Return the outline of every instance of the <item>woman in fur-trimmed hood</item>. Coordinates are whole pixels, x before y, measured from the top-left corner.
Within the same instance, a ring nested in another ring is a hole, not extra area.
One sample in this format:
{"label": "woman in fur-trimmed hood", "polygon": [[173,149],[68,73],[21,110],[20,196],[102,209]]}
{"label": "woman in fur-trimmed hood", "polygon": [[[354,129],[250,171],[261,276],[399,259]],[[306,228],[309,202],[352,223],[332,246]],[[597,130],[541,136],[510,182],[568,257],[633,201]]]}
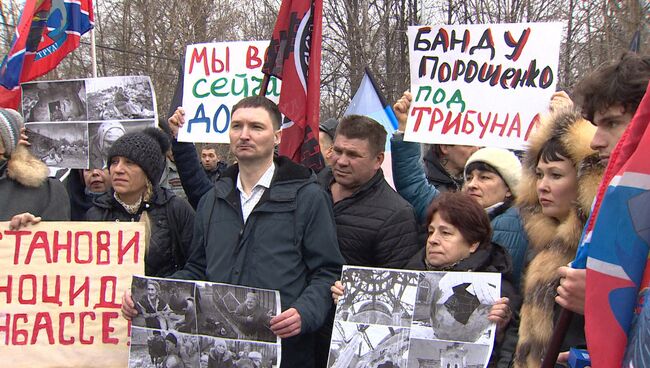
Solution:
{"label": "woman in fur-trimmed hood", "polygon": [[[523,293],[524,297],[515,362],[515,367],[539,367],[554,330],[554,322],[559,312],[559,306],[555,302],[556,290],[559,284],[558,268],[567,265],[575,256],[579,241],[604,169],[598,162],[598,154],[589,148],[589,144],[595,132],[595,127],[573,110],[566,109],[550,115],[530,140],[522,171],[522,176],[518,190],[517,200],[529,240],[530,262],[524,276]],[[566,351],[570,346],[584,345],[584,319],[580,316],[575,316],[560,351]]]}
{"label": "woman in fur-trimmed hood", "polygon": [[45,164],[32,155],[24,145],[19,144],[23,127],[23,120],[20,114],[14,110],[0,108],[0,221],[7,221],[16,215],[28,212],[47,221],[59,221],[70,220],[70,208],[67,193],[61,182],[55,179],[48,178],[48,170]]}

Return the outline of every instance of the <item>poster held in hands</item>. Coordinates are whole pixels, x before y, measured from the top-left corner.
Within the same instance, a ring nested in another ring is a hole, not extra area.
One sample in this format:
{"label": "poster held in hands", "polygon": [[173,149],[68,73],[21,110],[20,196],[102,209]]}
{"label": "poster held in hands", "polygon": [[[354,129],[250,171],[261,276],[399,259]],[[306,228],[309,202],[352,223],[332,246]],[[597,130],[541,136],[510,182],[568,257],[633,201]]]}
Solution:
{"label": "poster held in hands", "polygon": [[395,366],[413,368],[424,366],[442,367],[462,361],[476,367],[486,367],[493,347],[496,327],[487,317],[492,304],[500,297],[501,275],[497,273],[413,271],[344,266],[341,281],[345,288],[345,294],[338,300],[327,368],[388,367]]}
{"label": "poster held in hands", "polygon": [[132,337],[129,361],[129,367],[154,367],[156,362],[179,361],[186,367],[208,367],[208,361],[213,360],[243,365],[249,362],[258,362],[265,367],[279,367],[281,350],[280,339],[270,331],[270,320],[281,312],[280,296],[278,291],[198,281],[190,281],[134,276],[132,283],[132,297],[140,314],[132,320]]}

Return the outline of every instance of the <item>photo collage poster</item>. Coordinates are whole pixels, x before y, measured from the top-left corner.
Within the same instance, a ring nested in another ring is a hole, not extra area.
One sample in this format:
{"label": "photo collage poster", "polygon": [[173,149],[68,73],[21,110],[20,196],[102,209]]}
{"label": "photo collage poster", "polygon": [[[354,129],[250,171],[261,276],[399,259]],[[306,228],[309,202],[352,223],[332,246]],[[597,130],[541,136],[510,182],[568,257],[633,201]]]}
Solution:
{"label": "photo collage poster", "polygon": [[493,348],[496,325],[487,318],[493,303],[500,298],[501,277],[498,273],[412,271],[344,266],[341,281],[345,288],[344,295],[338,300],[327,368],[366,368],[395,367],[406,368],[437,367],[482,368],[487,366]]}
{"label": "photo collage poster", "polygon": [[117,139],[128,132],[139,131],[147,127],[156,127],[157,121],[155,93],[149,76],[120,76],[112,77],[57,81],[32,82],[22,84],[22,109],[25,120],[25,125],[32,153],[49,167],[82,169],[107,168],[107,155],[110,148]]}
{"label": "photo collage poster", "polygon": [[180,367],[192,368],[223,367],[245,367],[276,368],[280,366],[281,347],[280,340],[270,329],[270,319],[281,313],[280,295],[278,291],[199,281],[190,281],[134,276],[132,283],[132,295],[138,314],[132,322],[129,363],[129,368]]}

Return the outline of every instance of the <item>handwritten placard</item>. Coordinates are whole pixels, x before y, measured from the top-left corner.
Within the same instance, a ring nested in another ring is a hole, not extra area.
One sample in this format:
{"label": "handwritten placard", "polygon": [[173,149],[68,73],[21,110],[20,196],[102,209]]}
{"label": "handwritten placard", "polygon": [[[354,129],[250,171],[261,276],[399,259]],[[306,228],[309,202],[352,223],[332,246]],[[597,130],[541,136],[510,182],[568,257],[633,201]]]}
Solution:
{"label": "handwritten placard", "polygon": [[[261,70],[269,41],[240,41],[232,42],[212,43],[189,45],[186,51],[183,91],[183,105],[187,122],[179,132],[178,141],[189,142],[229,143],[228,132],[230,124],[232,106],[245,97],[259,94],[264,76]],[[267,89],[266,96],[275,102],[279,101],[280,81],[272,76]]]}
{"label": "handwritten placard", "polygon": [[558,76],[558,61],[562,30],[561,23],[528,23],[517,24],[414,26],[408,29],[410,58],[411,88],[413,100],[409,113],[405,139],[424,143],[457,144],[523,149],[531,133],[538,125],[540,113],[546,111],[551,96],[555,90]]}
{"label": "handwritten placard", "polygon": [[15,231],[9,230],[7,221],[0,224],[0,341],[3,367],[115,367],[128,365],[128,323],[120,315],[121,298],[125,290],[129,289],[132,275],[144,273],[145,236],[144,225],[140,223],[84,222],[48,222]]}

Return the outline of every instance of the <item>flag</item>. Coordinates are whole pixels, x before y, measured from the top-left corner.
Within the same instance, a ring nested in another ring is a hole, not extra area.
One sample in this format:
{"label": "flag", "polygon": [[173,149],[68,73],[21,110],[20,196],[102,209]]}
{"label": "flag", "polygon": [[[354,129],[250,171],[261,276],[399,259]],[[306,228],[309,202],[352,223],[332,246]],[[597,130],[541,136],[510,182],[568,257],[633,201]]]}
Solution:
{"label": "flag", "polygon": [[21,92],[20,87],[16,87],[10,90],[0,85],[0,108],[10,108],[18,111],[20,105],[21,99]]}
{"label": "flag", "polygon": [[92,0],[27,0],[18,25],[15,32],[15,36],[9,53],[4,59],[0,68],[0,85],[12,91],[21,83],[30,81],[54,69],[65,56],[79,46],[81,35],[93,28]]}
{"label": "flag", "polygon": [[386,181],[393,187],[392,172],[391,148],[389,139],[398,126],[398,122],[394,112],[377,85],[369,69],[365,68],[364,76],[356,92],[343,116],[354,115],[361,115],[369,117],[380,123],[385,129],[387,133],[387,137],[385,149],[385,156],[382,167]]}
{"label": "flag", "polygon": [[588,349],[594,368],[615,367],[641,367],[650,366],[650,331],[647,326],[650,321],[650,305],[646,298],[650,279],[650,267],[646,267],[648,262],[650,235],[650,156],[650,93],[646,93],[634,116],[612,154],[608,168],[600,185],[592,213],[585,229],[574,267],[586,268],[586,287],[585,328]]}
{"label": "flag", "polygon": [[318,143],[318,136],[320,92],[320,74],[322,27],[322,0],[283,0],[279,12],[263,68],[265,74],[275,76],[282,80],[279,104],[279,109],[285,117],[279,153],[317,171],[325,167]]}

